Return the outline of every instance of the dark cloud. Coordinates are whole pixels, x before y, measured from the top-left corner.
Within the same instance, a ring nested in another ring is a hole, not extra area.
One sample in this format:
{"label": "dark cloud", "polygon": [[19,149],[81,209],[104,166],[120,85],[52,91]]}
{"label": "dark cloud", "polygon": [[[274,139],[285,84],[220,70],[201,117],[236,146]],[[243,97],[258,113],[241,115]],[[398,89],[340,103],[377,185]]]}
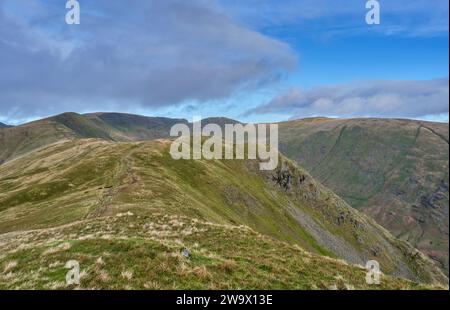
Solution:
{"label": "dark cloud", "polygon": [[243,26],[225,14],[214,0],[186,0],[81,1],[81,24],[70,26],[64,23],[65,10],[64,1],[51,0],[47,1],[3,0],[0,5],[0,118],[18,120],[68,111],[131,109],[135,107],[158,107],[175,105],[187,100],[205,101],[227,97],[240,90],[254,89],[277,80],[296,66],[296,55],[286,44],[262,35]]}
{"label": "dark cloud", "polygon": [[448,100],[449,96],[449,79],[436,79],[425,81],[371,81],[319,87],[304,91],[297,88],[293,88],[274,98],[266,104],[251,110],[247,114],[258,114],[281,113],[287,114],[297,117],[322,116],[355,117],[375,116],[380,117],[408,117],[412,118],[430,115],[448,114],[449,110]]}

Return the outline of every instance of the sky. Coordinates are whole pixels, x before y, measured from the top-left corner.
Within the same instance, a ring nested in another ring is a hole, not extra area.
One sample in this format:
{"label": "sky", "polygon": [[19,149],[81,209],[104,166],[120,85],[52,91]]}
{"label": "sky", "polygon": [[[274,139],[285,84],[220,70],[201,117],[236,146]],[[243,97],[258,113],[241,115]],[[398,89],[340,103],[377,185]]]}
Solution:
{"label": "sky", "polygon": [[109,111],[191,119],[195,116],[224,116],[248,122],[271,122],[315,116],[340,117],[378,117],[419,119],[448,122],[449,56],[448,2],[444,0],[379,0],[381,17],[380,25],[366,24],[366,0],[80,0],[80,25],[67,25],[65,0],[0,0],[0,122],[15,125],[68,111],[82,113]]}

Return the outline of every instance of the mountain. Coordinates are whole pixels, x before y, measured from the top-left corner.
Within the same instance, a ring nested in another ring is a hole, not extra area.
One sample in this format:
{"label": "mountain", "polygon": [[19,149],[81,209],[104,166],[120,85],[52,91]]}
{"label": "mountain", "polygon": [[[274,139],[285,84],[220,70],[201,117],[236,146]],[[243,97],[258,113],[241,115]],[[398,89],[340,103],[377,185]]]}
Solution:
{"label": "mountain", "polygon": [[[174,124],[185,124],[192,126],[186,119],[175,119],[160,117],[148,117],[144,116],[120,113],[92,113],[83,115],[69,112],[52,117],[18,126],[4,129],[0,134],[0,164],[4,162],[43,146],[65,139],[84,138],[99,138],[112,141],[123,142],[152,140],[170,137],[170,130]],[[240,122],[231,119],[220,117],[202,119],[203,126],[210,123],[218,124],[222,127],[226,124],[235,124]]]}
{"label": "mountain", "polygon": [[174,123],[189,123],[185,120],[154,117],[146,117],[142,116],[118,113],[99,113],[82,115],[75,113],[66,113],[15,127],[3,129],[0,133],[0,163],[4,162],[46,145],[66,139],[83,138],[99,138],[112,141],[132,141],[149,140],[168,137],[170,133],[170,129]]}
{"label": "mountain", "polygon": [[449,129],[448,124],[396,119],[343,119],[311,118],[280,123],[280,150],[287,156],[306,168],[317,180],[334,191],[353,207],[369,215],[396,236],[407,241],[438,262],[448,275],[449,229]]}
{"label": "mountain", "polygon": [[[448,280],[428,258],[405,242],[398,240],[371,219],[352,208],[342,199],[316,181],[303,169],[281,155],[278,170],[267,172],[258,171],[259,162],[255,160],[229,160],[217,161],[173,160],[168,151],[171,141],[129,142],[116,143],[107,139],[86,139],[72,138],[44,146],[0,165],[0,263],[5,269],[0,275],[0,288],[56,288],[64,286],[65,262],[74,259],[80,262],[83,273],[82,288],[330,288],[372,288],[365,283],[365,270],[361,267],[370,259],[378,260],[384,274],[380,288],[423,288],[423,283],[433,285],[446,284]],[[180,254],[183,249],[189,249],[189,259]],[[73,133],[86,130],[72,126]]]}
{"label": "mountain", "polygon": [[0,129],[5,128],[12,127],[10,126],[0,122]]}
{"label": "mountain", "polygon": [[[129,114],[117,113],[96,113],[94,114],[86,114],[85,117],[97,125],[109,134],[111,139],[115,141],[139,141],[165,138],[169,137],[171,128],[174,124],[183,123],[189,123],[183,119],[175,119],[159,117],[149,117]],[[89,135],[83,135],[86,137],[93,137]]]}
{"label": "mountain", "polygon": [[[280,148],[283,153],[308,169],[311,175],[340,195],[352,206],[375,218],[377,222],[402,239],[408,241],[439,263],[442,268],[448,272],[448,172],[448,126],[442,124],[401,120],[387,120],[365,119],[341,120],[322,118],[311,118],[302,120],[280,123]],[[31,152],[35,153],[53,144],[73,143],[83,138],[95,138],[109,142],[132,142],[168,138],[171,125],[182,122],[191,125],[185,120],[147,117],[117,113],[99,113],[82,115],[74,113],[66,113],[61,115],[0,131],[0,162],[19,162]],[[348,261],[362,264],[367,255],[363,255],[339,243],[339,239],[333,238],[334,232],[324,233],[306,220],[304,215],[292,214],[293,210],[288,210],[297,223],[301,221],[301,229],[308,232],[307,240],[316,240],[311,244],[301,238],[297,228],[290,228],[292,233],[277,233],[267,222],[262,230],[259,224],[257,231],[270,235],[286,242],[299,244],[308,251],[343,258]],[[222,118],[203,119],[202,124],[214,122],[221,124],[238,122]],[[342,215],[338,211],[330,221],[340,223]],[[398,274],[411,278],[414,273],[404,270]],[[329,229],[331,223],[324,223],[322,214],[319,223]],[[60,219],[71,219],[70,214],[59,214]],[[8,228],[4,232],[13,231],[17,228]],[[239,223],[234,216],[230,221]],[[344,240],[353,238],[345,235]],[[389,268],[393,272],[392,261]],[[241,198],[249,203],[248,198]],[[244,221],[243,225],[251,225]],[[276,223],[283,223],[276,219]]]}

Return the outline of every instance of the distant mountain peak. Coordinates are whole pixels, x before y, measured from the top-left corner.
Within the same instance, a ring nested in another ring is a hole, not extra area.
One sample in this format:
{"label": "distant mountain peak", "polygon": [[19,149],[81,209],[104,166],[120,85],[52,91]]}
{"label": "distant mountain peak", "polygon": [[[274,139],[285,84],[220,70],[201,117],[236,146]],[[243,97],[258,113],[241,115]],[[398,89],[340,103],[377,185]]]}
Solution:
{"label": "distant mountain peak", "polygon": [[7,128],[14,127],[9,125],[8,125],[1,122],[0,123],[0,129],[3,128]]}
{"label": "distant mountain peak", "polygon": [[222,126],[220,125],[231,124],[240,124],[241,122],[236,120],[225,117],[208,117],[201,120],[203,124],[216,124]]}

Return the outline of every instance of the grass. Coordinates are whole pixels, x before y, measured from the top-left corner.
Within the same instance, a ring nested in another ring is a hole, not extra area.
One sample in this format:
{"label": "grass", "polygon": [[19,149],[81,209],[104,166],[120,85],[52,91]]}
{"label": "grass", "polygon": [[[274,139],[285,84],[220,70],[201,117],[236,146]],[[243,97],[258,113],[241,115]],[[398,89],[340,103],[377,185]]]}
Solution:
{"label": "grass", "polygon": [[[411,247],[397,244],[397,240],[372,221],[351,208],[341,199],[319,184],[301,168],[282,157],[280,169],[292,176],[289,189],[281,188],[274,180],[274,172],[260,172],[257,161],[175,161],[168,154],[169,141],[115,143],[89,139],[55,144],[0,166],[0,234],[1,263],[17,262],[16,268],[3,273],[4,288],[61,288],[62,265],[71,257],[86,266],[86,288],[249,288],[328,288],[335,276],[343,276],[346,282],[335,285],[364,287],[363,278],[353,278],[363,273],[363,269],[341,262],[338,258],[363,265],[370,258],[377,258],[386,274],[394,274],[431,284],[446,280],[426,258],[410,259]],[[402,280],[393,280],[386,287],[413,288],[415,284]],[[64,190],[47,190],[45,195],[18,195],[18,193],[39,193],[50,184],[59,184]],[[183,246],[192,249],[192,260],[184,261],[179,254]],[[336,275],[333,268],[342,268],[346,275]],[[154,268],[159,272],[147,278],[149,268]],[[346,215],[343,222],[336,222],[342,214]],[[15,269],[17,279],[12,281],[11,274]],[[57,244],[70,244],[66,250]],[[97,267],[99,259],[106,267]],[[371,254],[378,245],[376,257]]]}
{"label": "grass", "polygon": [[[306,168],[320,182],[330,188],[352,206],[374,218],[392,233],[411,243],[435,259],[448,275],[448,171],[448,126],[444,124],[402,120],[358,119],[352,120],[338,120],[322,118],[311,118],[303,120],[280,123],[280,148],[282,152]],[[55,117],[12,128],[5,128],[0,131],[0,164],[51,144],[65,139],[84,138],[100,138],[117,141],[133,141],[168,137],[169,128],[173,123],[186,121],[157,118],[149,118],[126,114],[104,113],[86,116],[73,113],[66,113]],[[203,193],[196,193],[196,187],[190,185],[177,190],[189,191],[189,195],[201,209],[195,206],[189,207],[190,214],[199,215],[207,213],[218,221],[222,214],[229,220],[237,223],[251,221],[253,213],[245,211],[235,203],[234,209],[239,210],[240,214],[249,214],[243,222],[231,212],[224,212],[222,206],[227,204],[226,198],[216,195],[214,202],[221,207],[211,213],[199,200]],[[106,177],[97,182],[106,183],[112,175],[104,175],[101,170],[116,170],[108,166],[95,168],[94,161],[88,166],[75,168],[74,173],[79,175],[74,181],[78,187],[98,172]],[[25,175],[19,170],[1,179],[0,190],[9,193],[16,191]],[[182,165],[170,173],[179,180],[188,180],[195,170],[193,165]],[[257,228],[275,235],[276,229],[267,222]],[[45,176],[49,171],[36,172],[25,168],[30,177]],[[20,197],[14,197],[16,202],[23,206],[27,200],[31,201],[33,197],[26,197],[22,202]],[[20,219],[16,222],[12,214],[8,214],[8,219],[12,218],[15,224],[9,227],[20,227]],[[307,242],[302,242],[307,249],[322,250]],[[211,119],[219,124],[234,122],[226,119]],[[83,194],[61,189],[71,197]],[[435,203],[432,209],[422,203],[427,200]],[[158,188],[160,197],[170,189]],[[53,158],[51,152],[59,153],[57,148],[51,148],[48,157]],[[27,195],[30,186],[27,181],[27,189],[18,195]],[[168,203],[167,199],[158,198],[160,204]],[[238,199],[245,201],[251,198],[253,194]],[[177,204],[182,195],[169,203]],[[2,195],[0,191],[0,209],[6,209],[1,204]],[[88,205],[94,202],[94,197],[89,197]],[[132,201],[138,201],[140,197],[132,196]],[[50,184],[35,184],[39,186],[54,186]],[[277,237],[286,236],[283,230]],[[296,239],[307,240],[308,235]],[[14,201],[10,201],[4,205],[10,206]],[[108,165],[103,159],[98,162]],[[37,165],[36,169],[47,169]],[[447,188],[439,186],[443,182]],[[251,223],[255,228],[259,223]],[[294,235],[302,233],[297,230]],[[292,232],[287,235],[290,239]],[[121,156],[117,154],[119,162]]]}
{"label": "grass", "polygon": [[[331,289],[335,287],[339,289],[416,289],[429,287],[383,275],[380,286],[370,286],[365,283],[365,269],[349,265],[341,261],[308,253],[298,247],[269,238],[243,226],[219,225],[181,216],[143,215],[139,213],[120,217],[116,216],[86,221],[72,226],[17,235],[8,242],[8,250],[0,258],[0,288],[64,289],[80,288],[85,289]],[[80,285],[66,285],[65,278],[68,271],[64,266],[69,259],[79,261],[82,276]],[[190,252],[188,259],[180,254],[183,248],[188,248]]]}

